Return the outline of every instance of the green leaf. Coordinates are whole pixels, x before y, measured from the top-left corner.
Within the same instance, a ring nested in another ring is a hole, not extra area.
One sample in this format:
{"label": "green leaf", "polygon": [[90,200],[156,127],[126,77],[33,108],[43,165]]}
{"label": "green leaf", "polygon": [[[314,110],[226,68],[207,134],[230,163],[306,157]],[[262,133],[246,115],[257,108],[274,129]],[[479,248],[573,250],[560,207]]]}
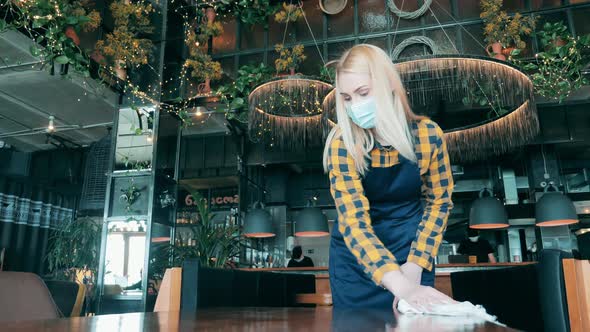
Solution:
{"label": "green leaf", "polygon": [[534,70],[538,69],[538,66],[536,64],[530,63],[523,66],[524,71],[525,70]]}
{"label": "green leaf", "polygon": [[136,134],[134,135],[142,135],[143,133],[142,129],[141,128],[137,128],[134,133]]}
{"label": "green leaf", "polygon": [[569,82],[565,81],[560,81],[558,84],[559,87],[563,89],[568,89],[569,87]]}
{"label": "green leaf", "polygon": [[67,56],[63,55],[59,56],[58,56],[53,60],[57,63],[60,64],[67,64],[70,60]]}
{"label": "green leaf", "polygon": [[519,55],[522,51],[521,49],[516,48],[512,50],[510,54],[511,56],[515,56]]}
{"label": "green leaf", "polygon": [[245,104],[245,102],[243,98],[237,98],[233,99],[230,105],[230,108],[233,109],[238,109],[244,106]]}
{"label": "green leaf", "polygon": [[33,45],[30,47],[30,51],[31,55],[35,56],[36,57],[40,55],[40,51],[38,47],[37,49],[37,46]]}
{"label": "green leaf", "polygon": [[487,100],[483,98],[479,100],[479,104],[480,106],[484,106],[488,104]]}
{"label": "green leaf", "polygon": [[90,18],[86,16],[79,16],[78,19],[78,23],[83,24],[89,22],[90,22]]}
{"label": "green leaf", "polygon": [[462,103],[466,106],[470,105],[470,101],[468,97],[463,97],[462,99]]}
{"label": "green leaf", "polygon": [[43,22],[42,24],[41,20],[34,20],[32,26],[33,29],[37,29],[43,26]]}
{"label": "green leaf", "polygon": [[76,25],[79,21],[78,17],[73,16],[70,16],[66,17],[66,24],[72,25]]}
{"label": "green leaf", "polygon": [[4,19],[0,19],[0,31],[4,31],[2,30],[6,29],[7,25],[8,25],[7,23]]}

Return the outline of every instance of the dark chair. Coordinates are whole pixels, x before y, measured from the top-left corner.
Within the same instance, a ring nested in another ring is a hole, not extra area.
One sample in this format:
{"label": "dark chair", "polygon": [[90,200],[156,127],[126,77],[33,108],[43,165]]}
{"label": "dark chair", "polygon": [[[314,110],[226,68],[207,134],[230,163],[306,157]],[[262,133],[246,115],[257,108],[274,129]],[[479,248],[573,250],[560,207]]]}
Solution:
{"label": "dark chair", "polygon": [[85,295],[85,286],[72,281],[50,280],[45,280],[45,283],[54,301],[64,316],[69,317],[75,317],[80,316]]}
{"label": "dark chair", "polygon": [[[286,287],[286,275],[281,273],[265,272],[260,272],[260,281],[258,297],[259,306],[266,307],[282,307],[287,306],[286,299],[287,288]],[[259,272],[251,272],[255,274]]]}
{"label": "dark chair", "polygon": [[528,331],[539,331],[562,332],[569,331],[569,323],[562,264],[561,259],[569,257],[567,253],[556,250],[542,250],[540,256],[538,264],[513,267],[500,269],[457,272],[451,274],[453,298],[459,301],[469,301],[475,304],[482,304],[489,313],[497,316],[500,321],[511,327]]}
{"label": "dark chair", "polygon": [[296,294],[304,292],[315,293],[315,276],[295,274],[209,268],[201,265],[197,259],[189,259],[184,261],[182,268],[180,311],[194,313],[198,308],[213,307],[279,307],[300,306],[296,301]]}
{"label": "dark chair", "polygon": [[234,305],[239,307],[250,306],[257,307],[260,305],[258,296],[259,292],[259,282],[260,274],[247,271],[233,270],[234,278],[234,282],[232,286],[234,298]]}
{"label": "dark chair", "polygon": [[562,260],[566,258],[572,258],[572,254],[558,250],[544,250],[540,252],[539,261],[537,265],[538,283],[538,289],[540,297],[540,306],[542,315],[544,318],[544,327],[545,331],[565,332],[570,330],[569,318]]}
{"label": "dark chair", "polygon": [[60,317],[60,313],[50,293],[42,279],[35,274],[22,272],[0,272],[0,321],[21,321],[30,320],[53,319]]}

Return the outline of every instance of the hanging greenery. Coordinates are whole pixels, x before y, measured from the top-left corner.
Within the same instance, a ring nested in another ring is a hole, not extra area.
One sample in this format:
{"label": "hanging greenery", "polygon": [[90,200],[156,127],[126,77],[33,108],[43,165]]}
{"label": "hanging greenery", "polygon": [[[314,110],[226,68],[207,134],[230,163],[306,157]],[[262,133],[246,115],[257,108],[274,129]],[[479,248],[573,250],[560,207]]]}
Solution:
{"label": "hanging greenery", "polygon": [[215,7],[218,13],[231,13],[243,23],[249,25],[261,25],[267,28],[268,26],[268,17],[276,13],[280,6],[276,4],[271,4],[271,0],[222,0],[215,3]]}
{"label": "hanging greenery", "polygon": [[526,64],[522,61],[511,59],[516,64],[522,67],[530,76],[534,84],[535,92],[544,97],[556,100],[561,103],[566,98],[573,92],[585,85],[589,84],[588,80],[584,77],[582,71],[590,62],[590,35],[580,36],[574,38],[567,30],[566,26],[561,22],[555,23],[546,23],[541,31],[537,33],[541,47],[544,51],[536,54],[535,59],[531,62]]}
{"label": "hanging greenery", "polygon": [[336,71],[334,66],[327,66],[320,65],[319,71],[319,75],[320,79],[333,85],[335,84]]}
{"label": "hanging greenery", "polygon": [[[80,42],[77,32],[94,30],[99,26],[101,21],[100,14],[91,8],[93,3],[83,0],[72,1],[38,0],[19,1],[9,0],[1,0],[0,7],[4,15],[0,20],[0,32],[9,29],[18,29],[24,32],[38,44],[30,47],[31,55],[38,57],[44,62],[53,65],[59,64],[67,67],[71,66],[77,72],[89,78],[89,59],[85,52],[79,47]],[[65,74],[68,70],[62,68],[61,72]]]}
{"label": "hanging greenery", "polygon": [[299,66],[307,57],[304,53],[304,46],[300,44],[296,45],[290,50],[287,48],[285,48],[283,44],[277,44],[275,47],[275,51],[279,53],[279,58],[275,60],[275,67],[278,72],[282,72],[287,70],[291,70],[291,74],[294,74],[294,72]]}
{"label": "hanging greenery", "polygon": [[242,122],[248,121],[241,116],[248,107],[247,100],[250,93],[256,86],[271,78],[273,74],[273,69],[262,63],[257,66],[251,65],[246,65],[239,68],[236,76],[231,83],[221,86],[216,92],[216,94],[221,96],[221,100],[226,106],[227,110],[232,111],[227,115],[231,118],[235,117]]}

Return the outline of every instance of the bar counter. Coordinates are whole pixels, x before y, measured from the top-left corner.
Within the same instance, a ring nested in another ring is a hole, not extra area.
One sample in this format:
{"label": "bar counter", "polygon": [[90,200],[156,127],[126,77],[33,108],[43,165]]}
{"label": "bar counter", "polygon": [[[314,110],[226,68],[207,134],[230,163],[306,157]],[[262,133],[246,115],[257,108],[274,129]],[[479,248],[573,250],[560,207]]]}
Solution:
{"label": "bar counter", "polygon": [[[435,288],[440,291],[452,297],[451,273],[456,272],[480,270],[488,270],[522,266],[534,264],[538,262],[522,262],[520,263],[479,263],[471,264],[467,263],[457,264],[437,264],[436,269]],[[292,273],[315,274],[316,278],[316,294],[331,294],[328,267],[322,267],[290,268],[242,268],[239,270],[250,271],[264,271],[282,273]]]}

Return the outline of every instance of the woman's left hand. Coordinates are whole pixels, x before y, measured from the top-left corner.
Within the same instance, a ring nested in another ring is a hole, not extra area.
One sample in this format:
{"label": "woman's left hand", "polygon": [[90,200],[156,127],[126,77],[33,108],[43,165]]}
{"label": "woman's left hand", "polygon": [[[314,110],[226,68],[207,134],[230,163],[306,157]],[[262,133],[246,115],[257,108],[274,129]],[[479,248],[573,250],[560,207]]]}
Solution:
{"label": "woman's left hand", "polygon": [[419,284],[421,283],[421,276],[423,269],[423,268],[416,264],[412,262],[406,262],[401,266],[401,270],[405,277],[409,279],[412,282]]}

